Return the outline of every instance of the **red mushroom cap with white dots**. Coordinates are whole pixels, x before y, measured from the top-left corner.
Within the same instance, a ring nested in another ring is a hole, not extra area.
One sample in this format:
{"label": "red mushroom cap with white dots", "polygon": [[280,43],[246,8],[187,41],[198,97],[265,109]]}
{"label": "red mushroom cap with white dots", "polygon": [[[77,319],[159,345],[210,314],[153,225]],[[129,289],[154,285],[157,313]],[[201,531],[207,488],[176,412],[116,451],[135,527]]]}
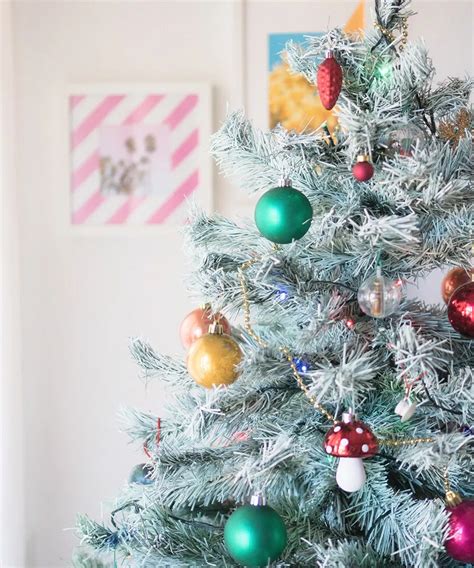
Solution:
{"label": "red mushroom cap with white dots", "polygon": [[362,458],[374,456],[378,450],[378,442],[375,436],[371,430],[364,422],[356,420],[355,416],[349,413],[344,413],[342,421],[336,423],[327,433],[324,440],[324,448],[326,453],[335,457],[352,458]]}

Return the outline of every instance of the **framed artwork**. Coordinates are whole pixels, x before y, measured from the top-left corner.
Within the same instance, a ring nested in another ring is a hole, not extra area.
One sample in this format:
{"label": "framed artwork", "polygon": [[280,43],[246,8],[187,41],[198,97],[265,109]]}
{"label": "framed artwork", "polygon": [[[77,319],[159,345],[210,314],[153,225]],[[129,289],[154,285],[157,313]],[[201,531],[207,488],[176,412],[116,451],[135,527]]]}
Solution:
{"label": "framed artwork", "polygon": [[208,84],[106,85],[76,85],[70,88],[68,94],[68,105],[70,136],[70,179],[68,213],[71,225],[77,227],[152,227],[183,224],[186,219],[187,201],[191,198],[207,211],[212,209],[212,193],[209,150],[208,146],[211,127],[211,93]]}

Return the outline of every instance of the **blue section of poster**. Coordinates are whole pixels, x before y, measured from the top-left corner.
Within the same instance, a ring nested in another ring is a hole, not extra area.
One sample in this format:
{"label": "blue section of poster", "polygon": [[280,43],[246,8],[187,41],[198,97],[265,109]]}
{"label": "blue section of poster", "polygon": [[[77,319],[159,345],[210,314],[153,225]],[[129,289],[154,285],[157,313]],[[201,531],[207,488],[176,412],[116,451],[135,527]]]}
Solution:
{"label": "blue section of poster", "polygon": [[281,53],[285,48],[286,43],[291,40],[297,43],[304,43],[307,36],[319,36],[323,35],[322,32],[308,32],[306,33],[271,33],[268,37],[268,70],[271,71],[275,66],[281,62]]}

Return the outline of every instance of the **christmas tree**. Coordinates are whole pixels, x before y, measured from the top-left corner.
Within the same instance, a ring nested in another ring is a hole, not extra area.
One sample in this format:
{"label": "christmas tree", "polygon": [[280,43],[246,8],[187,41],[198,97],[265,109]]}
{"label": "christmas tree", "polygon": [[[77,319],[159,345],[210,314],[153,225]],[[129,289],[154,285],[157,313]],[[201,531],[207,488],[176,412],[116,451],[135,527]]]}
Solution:
{"label": "christmas tree", "polygon": [[[207,305],[189,314],[180,328],[188,359],[159,354],[143,340],[133,340],[130,350],[146,376],[169,382],[176,396],[166,419],[131,409],[124,414],[127,433],[146,449],[147,462],[136,467],[109,520],[100,523],[81,515],[78,524],[83,544],[125,566],[236,566],[413,567],[462,566],[474,561],[474,387],[473,380],[474,294],[470,264],[474,227],[474,198],[471,186],[470,80],[451,79],[435,87],[433,65],[423,45],[407,43],[408,1],[382,0],[375,3],[376,25],[364,36],[351,36],[338,29],[286,48],[289,66],[317,86],[324,107],[337,105],[338,129],[296,133],[277,127],[267,134],[254,128],[240,111],[230,115],[212,140],[212,151],[221,169],[249,192],[262,192],[253,220],[242,226],[222,217],[194,211],[185,236],[196,265],[189,286]],[[442,287],[448,306],[406,299],[404,288],[439,266],[449,270]]]}

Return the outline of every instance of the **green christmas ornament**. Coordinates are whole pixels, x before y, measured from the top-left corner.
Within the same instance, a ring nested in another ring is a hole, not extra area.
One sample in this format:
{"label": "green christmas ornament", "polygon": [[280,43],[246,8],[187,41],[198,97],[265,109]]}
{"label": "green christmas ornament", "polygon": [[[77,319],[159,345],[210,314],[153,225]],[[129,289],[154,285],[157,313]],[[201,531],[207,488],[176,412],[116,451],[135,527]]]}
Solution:
{"label": "green christmas ornament", "polygon": [[258,229],[263,236],[274,243],[287,244],[304,236],[310,227],[313,214],[312,206],[306,196],[291,186],[290,180],[283,180],[280,186],[269,190],[258,201],[255,211],[255,221]]}
{"label": "green christmas ornament", "polygon": [[265,505],[264,499],[260,496],[253,496],[250,504],[240,507],[229,517],[224,530],[224,540],[229,553],[235,561],[244,566],[251,567],[264,567],[279,557],[286,547],[287,541],[287,534],[285,525],[279,514],[272,508]]}

